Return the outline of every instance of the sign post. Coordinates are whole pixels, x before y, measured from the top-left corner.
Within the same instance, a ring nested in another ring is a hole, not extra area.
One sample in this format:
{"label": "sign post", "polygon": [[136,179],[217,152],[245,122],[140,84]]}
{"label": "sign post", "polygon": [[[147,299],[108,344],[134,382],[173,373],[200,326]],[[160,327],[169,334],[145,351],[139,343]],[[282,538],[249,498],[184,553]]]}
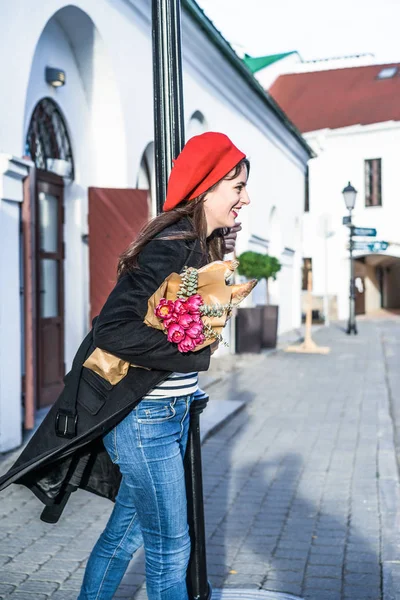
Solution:
{"label": "sign post", "polygon": [[372,242],[362,241],[354,241],[353,244],[353,249],[361,251],[362,250],[367,252],[376,253],[382,252],[387,250],[389,243],[385,241],[376,241]]}
{"label": "sign post", "polygon": [[329,347],[319,346],[313,341],[311,336],[312,318],[312,272],[309,270],[307,281],[307,307],[306,312],[305,333],[304,342],[297,346],[289,346],[284,350],[288,352],[315,354],[327,354],[331,351]]}
{"label": "sign post", "polygon": [[353,227],[353,235],[356,236],[374,237],[377,235],[377,231],[375,228],[371,228]]}

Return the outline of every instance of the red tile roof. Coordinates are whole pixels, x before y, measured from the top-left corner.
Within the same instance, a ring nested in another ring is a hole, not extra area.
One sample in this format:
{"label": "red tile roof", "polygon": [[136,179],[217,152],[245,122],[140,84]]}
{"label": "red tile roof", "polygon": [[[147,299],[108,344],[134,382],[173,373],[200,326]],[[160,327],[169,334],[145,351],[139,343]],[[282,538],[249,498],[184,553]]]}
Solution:
{"label": "red tile roof", "polygon": [[[400,121],[400,64],[377,65],[282,75],[273,84],[269,92],[300,131],[305,132],[328,128],[334,129],[357,124],[369,124],[393,120]],[[377,79],[378,75],[384,68],[398,67],[397,75],[388,79]]]}

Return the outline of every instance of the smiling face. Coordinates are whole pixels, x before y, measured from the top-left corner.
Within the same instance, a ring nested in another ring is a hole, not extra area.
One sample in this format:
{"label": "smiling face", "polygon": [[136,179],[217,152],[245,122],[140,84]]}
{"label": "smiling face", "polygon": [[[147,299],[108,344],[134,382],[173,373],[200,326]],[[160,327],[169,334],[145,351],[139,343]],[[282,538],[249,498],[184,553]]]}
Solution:
{"label": "smiling face", "polygon": [[234,173],[235,169],[228,173],[225,179],[221,180],[218,184],[215,189],[207,193],[204,202],[204,208],[207,224],[207,236],[211,235],[212,232],[218,228],[233,227],[241,209],[245,205],[251,203],[246,189],[247,181],[247,169],[244,164],[239,174],[234,179],[229,179]]}

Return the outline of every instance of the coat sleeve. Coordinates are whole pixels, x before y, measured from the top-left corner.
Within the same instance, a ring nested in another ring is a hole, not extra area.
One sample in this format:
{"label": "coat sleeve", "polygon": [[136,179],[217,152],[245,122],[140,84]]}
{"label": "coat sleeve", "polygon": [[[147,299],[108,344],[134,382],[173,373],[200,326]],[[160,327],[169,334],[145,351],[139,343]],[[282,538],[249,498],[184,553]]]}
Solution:
{"label": "coat sleeve", "polygon": [[181,353],[173,343],[168,342],[166,335],[161,331],[148,326],[143,322],[147,309],[148,300],[170,273],[181,272],[189,255],[186,242],[182,240],[159,240],[155,239],[147,244],[140,255],[139,262],[140,269],[131,272],[120,278],[107,300],[96,322],[94,329],[94,345],[120,358],[136,365],[152,369],[183,372],[204,371],[208,369],[210,361],[210,346],[206,347],[196,352]]}

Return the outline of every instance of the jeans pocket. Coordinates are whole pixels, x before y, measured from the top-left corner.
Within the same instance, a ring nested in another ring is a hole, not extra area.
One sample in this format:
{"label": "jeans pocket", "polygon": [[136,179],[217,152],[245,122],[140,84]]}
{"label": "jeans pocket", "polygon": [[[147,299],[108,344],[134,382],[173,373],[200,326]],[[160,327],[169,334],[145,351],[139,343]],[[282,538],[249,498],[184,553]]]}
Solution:
{"label": "jeans pocket", "polygon": [[165,401],[161,400],[153,401],[141,401],[136,408],[137,422],[143,424],[155,424],[170,420],[175,416],[176,412],[175,407],[176,399],[166,398]]}

